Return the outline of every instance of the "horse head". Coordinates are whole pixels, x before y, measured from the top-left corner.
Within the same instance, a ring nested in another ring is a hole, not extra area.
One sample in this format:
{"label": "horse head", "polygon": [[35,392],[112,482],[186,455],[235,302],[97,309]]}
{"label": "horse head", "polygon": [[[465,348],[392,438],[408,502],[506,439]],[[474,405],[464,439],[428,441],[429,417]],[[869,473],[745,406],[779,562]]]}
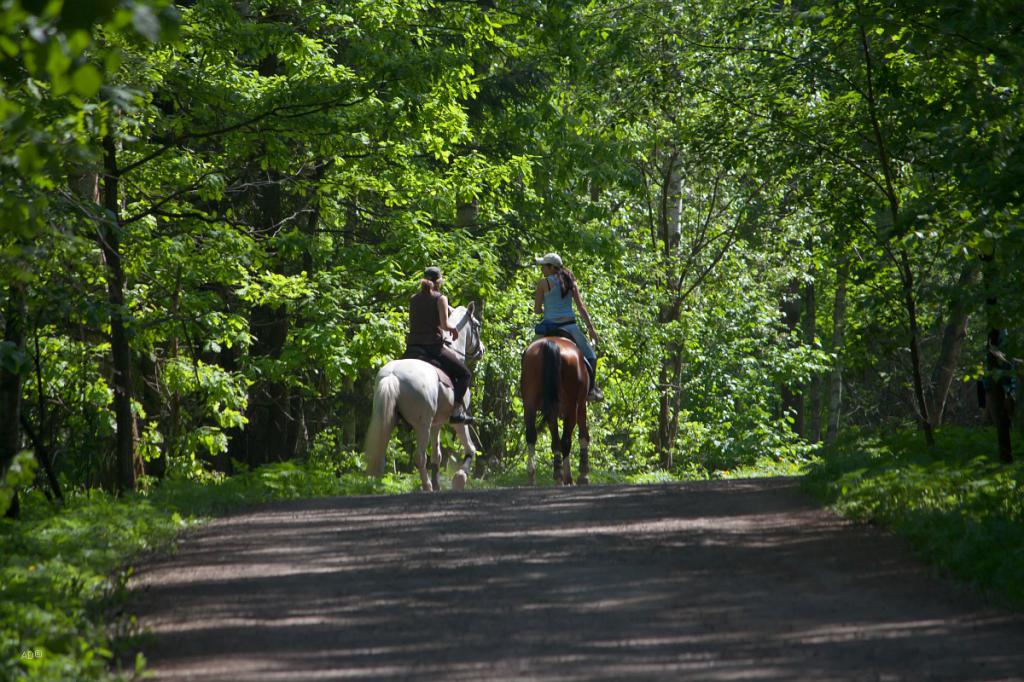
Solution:
{"label": "horse head", "polygon": [[453,344],[453,348],[464,358],[467,363],[471,363],[480,359],[484,353],[485,348],[481,338],[481,321],[475,316],[476,304],[471,301],[468,306],[455,308],[453,317],[457,319],[454,324],[459,333],[459,337]]}

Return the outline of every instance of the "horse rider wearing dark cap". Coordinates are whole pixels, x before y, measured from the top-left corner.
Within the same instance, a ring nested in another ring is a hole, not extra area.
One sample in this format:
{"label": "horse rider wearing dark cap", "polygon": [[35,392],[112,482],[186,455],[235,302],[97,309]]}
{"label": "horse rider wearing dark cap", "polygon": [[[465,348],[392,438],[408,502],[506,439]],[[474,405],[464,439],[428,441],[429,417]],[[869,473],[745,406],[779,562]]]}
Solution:
{"label": "horse rider wearing dark cap", "polygon": [[406,351],[404,357],[409,358],[434,360],[451,379],[454,390],[454,408],[448,421],[455,424],[473,423],[474,419],[466,413],[463,400],[471,382],[472,375],[465,363],[445,342],[444,331],[450,333],[453,338],[458,338],[458,330],[449,323],[450,308],[447,297],[440,292],[444,281],[440,267],[432,266],[426,269],[420,282],[420,290],[411,298],[409,321],[409,332],[406,338]]}

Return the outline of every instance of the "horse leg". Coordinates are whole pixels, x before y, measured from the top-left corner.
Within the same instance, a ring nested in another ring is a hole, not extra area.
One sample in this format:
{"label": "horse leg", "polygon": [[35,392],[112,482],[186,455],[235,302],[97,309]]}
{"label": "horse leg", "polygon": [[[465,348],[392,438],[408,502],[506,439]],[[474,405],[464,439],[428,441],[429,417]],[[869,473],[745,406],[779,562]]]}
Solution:
{"label": "horse leg", "polygon": [[576,420],[575,415],[563,418],[563,431],[561,441],[561,449],[563,453],[563,478],[565,485],[573,485],[573,480],[571,470],[571,449],[572,437],[576,424]]}
{"label": "horse leg", "polygon": [[563,485],[565,482],[562,462],[564,457],[567,457],[562,448],[562,444],[558,432],[558,421],[557,414],[553,414],[548,420],[548,425],[551,437],[551,444],[553,456],[553,462],[554,480],[556,485]]}
{"label": "horse leg", "polygon": [[452,479],[452,488],[455,490],[463,490],[468,479],[471,465],[476,451],[467,426],[463,424],[461,425],[455,425],[455,430],[458,437],[462,444],[464,455],[462,463]]}
{"label": "horse leg", "polygon": [[433,440],[431,437],[431,423],[420,423],[416,428],[416,446],[414,460],[415,465],[421,477],[421,488],[425,491],[429,491],[433,490],[431,481],[427,471],[427,451],[433,444]]}
{"label": "horse leg", "polygon": [[525,436],[528,456],[527,465],[528,483],[532,486],[536,484],[535,475],[535,450],[537,438],[536,419],[536,410],[525,408],[524,416],[525,426]]}
{"label": "horse leg", "polygon": [[587,404],[585,396],[578,404],[577,416],[579,427],[580,460],[578,485],[589,485],[589,447],[590,441],[587,420]]}
{"label": "horse leg", "polygon": [[438,474],[442,455],[440,443],[440,426],[436,426],[431,429],[429,440],[431,444],[431,451],[432,455],[430,467],[432,487],[434,491],[440,491],[440,486]]}

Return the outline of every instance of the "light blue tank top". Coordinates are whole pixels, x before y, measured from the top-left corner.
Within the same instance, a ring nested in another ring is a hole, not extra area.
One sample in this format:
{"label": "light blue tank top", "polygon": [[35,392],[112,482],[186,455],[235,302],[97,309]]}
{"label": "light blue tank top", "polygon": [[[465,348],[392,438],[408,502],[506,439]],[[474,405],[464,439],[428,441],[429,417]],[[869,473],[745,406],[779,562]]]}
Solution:
{"label": "light blue tank top", "polygon": [[555,274],[547,276],[547,280],[551,286],[550,290],[544,295],[544,310],[543,319],[549,321],[563,321],[575,318],[572,301],[573,299],[571,291],[567,292],[563,299],[562,294],[560,278]]}

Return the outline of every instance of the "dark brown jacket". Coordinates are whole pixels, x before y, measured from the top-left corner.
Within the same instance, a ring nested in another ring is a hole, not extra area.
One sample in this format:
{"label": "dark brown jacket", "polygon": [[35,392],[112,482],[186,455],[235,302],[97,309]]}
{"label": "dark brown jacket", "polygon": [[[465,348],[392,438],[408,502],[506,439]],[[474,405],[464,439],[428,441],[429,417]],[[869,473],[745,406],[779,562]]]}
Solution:
{"label": "dark brown jacket", "polygon": [[438,291],[422,289],[412,297],[410,306],[409,333],[406,338],[407,345],[430,345],[443,343],[444,338],[441,324],[438,301],[441,295]]}

